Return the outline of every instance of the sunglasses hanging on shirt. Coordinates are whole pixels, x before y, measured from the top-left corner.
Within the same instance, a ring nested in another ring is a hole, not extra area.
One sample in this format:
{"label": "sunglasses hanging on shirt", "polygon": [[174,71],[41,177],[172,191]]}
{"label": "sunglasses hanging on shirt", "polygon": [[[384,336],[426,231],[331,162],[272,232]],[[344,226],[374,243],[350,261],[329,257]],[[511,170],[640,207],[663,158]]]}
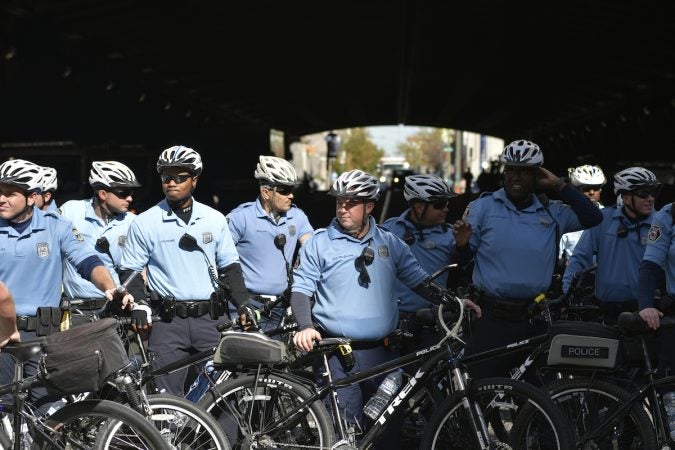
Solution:
{"label": "sunglasses hanging on shirt", "polygon": [[356,268],[359,272],[359,276],[358,280],[360,286],[366,287],[371,281],[369,274],[367,270],[367,266],[371,265],[374,260],[374,252],[371,247],[366,247],[360,256],[356,258],[355,263]]}

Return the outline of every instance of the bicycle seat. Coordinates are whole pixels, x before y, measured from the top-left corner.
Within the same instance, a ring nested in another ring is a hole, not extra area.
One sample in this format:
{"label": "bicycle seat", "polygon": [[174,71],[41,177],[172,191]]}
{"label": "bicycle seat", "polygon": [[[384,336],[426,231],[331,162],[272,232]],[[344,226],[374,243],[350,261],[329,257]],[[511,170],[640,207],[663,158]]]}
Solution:
{"label": "bicycle seat", "polygon": [[[623,334],[648,334],[655,331],[648,327],[646,322],[640,317],[638,313],[624,312],[619,315],[617,323]],[[671,316],[665,316],[660,319],[659,329],[667,329],[675,327],[675,317]]]}
{"label": "bicycle seat", "polygon": [[42,349],[42,343],[44,339],[36,339],[24,342],[10,343],[2,348],[2,352],[10,354],[20,363],[24,363],[28,361],[33,357],[41,353]]}

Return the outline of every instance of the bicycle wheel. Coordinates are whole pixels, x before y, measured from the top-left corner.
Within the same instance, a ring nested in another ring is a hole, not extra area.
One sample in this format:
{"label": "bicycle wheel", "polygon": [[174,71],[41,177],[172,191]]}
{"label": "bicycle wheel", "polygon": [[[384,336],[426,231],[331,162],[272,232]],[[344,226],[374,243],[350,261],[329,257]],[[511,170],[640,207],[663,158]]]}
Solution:
{"label": "bicycle wheel", "polygon": [[310,447],[329,448],[336,438],[330,416],[321,400],[313,401],[296,419],[272,430],[268,425],[288,412],[297,410],[297,406],[312,395],[310,390],[292,379],[276,374],[267,374],[259,376],[247,375],[228,380],[208,391],[198,405],[214,416],[226,431],[232,447],[237,450],[245,448],[264,448]]}
{"label": "bicycle wheel", "polygon": [[[454,393],[440,404],[430,419],[423,435],[420,448],[465,450],[469,448],[520,449],[539,449],[543,448],[557,450],[574,448],[574,437],[570,425],[564,415],[546,395],[538,389],[526,383],[505,378],[491,378],[471,382],[465,397],[462,392]],[[496,419],[503,425],[509,436],[498,436],[488,424]],[[473,431],[472,422],[484,423],[487,435],[480,437]],[[470,407],[475,407],[477,415],[469,412]]]}
{"label": "bicycle wheel", "polygon": [[[608,381],[581,379],[567,379],[554,384],[547,388],[549,395],[570,420],[578,440],[588,432],[594,431],[617,406],[626,403],[631,394],[619,386]],[[636,402],[607,434],[590,442],[584,442],[584,448],[601,449],[655,449],[657,445],[653,427],[650,417],[640,403]]]}
{"label": "bicycle wheel", "polygon": [[69,404],[60,409],[47,419],[45,423],[47,427],[56,430],[49,437],[49,441],[40,443],[36,448],[47,449],[57,445],[63,448],[88,449],[164,449],[168,447],[158,430],[147,420],[143,416],[126,406],[106,400],[85,400]]}
{"label": "bicycle wheel", "polygon": [[151,411],[150,419],[155,425],[170,447],[175,449],[230,450],[228,438],[219,424],[209,413],[200,408],[195,404],[183,398],[165,394],[155,394],[148,396],[148,401]]}

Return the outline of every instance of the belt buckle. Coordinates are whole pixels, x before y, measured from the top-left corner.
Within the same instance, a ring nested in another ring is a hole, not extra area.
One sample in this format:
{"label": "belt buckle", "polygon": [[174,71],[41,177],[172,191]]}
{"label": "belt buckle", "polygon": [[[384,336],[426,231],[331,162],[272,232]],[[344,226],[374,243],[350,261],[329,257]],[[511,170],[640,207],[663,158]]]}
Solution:
{"label": "belt buckle", "polygon": [[198,313],[198,303],[194,302],[190,302],[185,306],[187,306],[186,315],[190,317],[197,317]]}
{"label": "belt buckle", "polygon": [[28,316],[24,316],[17,316],[17,329],[22,329],[25,331],[26,327],[27,329],[28,321]]}

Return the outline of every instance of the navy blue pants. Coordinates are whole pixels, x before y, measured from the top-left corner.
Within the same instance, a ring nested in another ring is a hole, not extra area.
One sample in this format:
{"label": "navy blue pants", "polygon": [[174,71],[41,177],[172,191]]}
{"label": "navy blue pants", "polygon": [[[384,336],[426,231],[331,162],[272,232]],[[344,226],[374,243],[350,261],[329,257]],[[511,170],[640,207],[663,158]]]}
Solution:
{"label": "navy blue pants", "polygon": [[[537,322],[533,324],[526,320],[515,322],[495,318],[490,305],[481,305],[483,317],[470,321],[471,335],[466,351],[467,355],[473,354],[508,345],[546,332],[546,324],[542,322]],[[473,378],[478,379],[492,377],[510,377],[510,371],[522,363],[527,352],[521,354],[498,357],[469,367],[469,371]]]}
{"label": "navy blue pants", "polygon": [[[375,393],[379,385],[387,374],[382,375],[344,388],[337,389],[338,401],[344,418],[350,423],[357,423],[361,426],[367,428],[371,425],[370,419],[362,413],[365,404]],[[387,347],[382,346],[369,349],[353,350],[354,364],[351,369],[344,366],[340,357],[336,355],[329,357],[328,362],[334,381],[365,370],[392,360],[398,356],[395,351]],[[376,449],[394,450],[400,447],[400,426],[392,422],[385,433],[375,444]],[[317,360],[314,373],[323,373],[322,360]]]}
{"label": "navy blue pants", "polygon": [[[228,320],[224,316],[217,320],[212,319],[208,314],[195,318],[182,318],[176,317],[170,322],[153,322],[153,326],[149,336],[149,351],[154,355],[153,368],[160,368],[191,355],[215,347],[218,343],[220,336],[217,325]],[[186,381],[189,386],[193,380],[187,380],[188,367],[164,376],[157,377],[154,382],[160,390],[165,389],[167,393],[184,397]]]}

